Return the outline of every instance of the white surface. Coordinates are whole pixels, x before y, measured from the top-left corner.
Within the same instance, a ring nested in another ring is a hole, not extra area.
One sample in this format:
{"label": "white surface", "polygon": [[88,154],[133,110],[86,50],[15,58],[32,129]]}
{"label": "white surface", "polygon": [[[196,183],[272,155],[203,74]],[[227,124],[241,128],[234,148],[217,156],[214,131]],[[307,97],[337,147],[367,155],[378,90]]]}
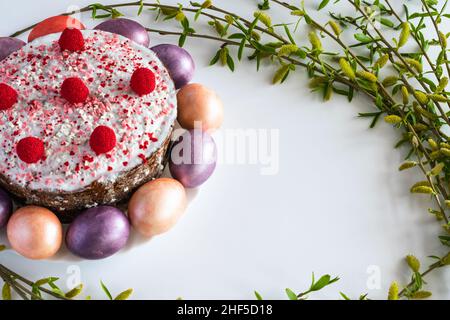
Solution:
{"label": "white surface", "polygon": [[[368,291],[370,298],[385,298],[389,283],[394,279],[406,284],[409,274],[403,260],[404,255],[412,252],[428,264],[427,255],[445,253],[435,236],[440,227],[427,212],[427,198],[410,196],[408,189],[419,177],[414,172],[398,173],[397,168],[407,150],[393,150],[398,135],[391,127],[381,123],[373,130],[368,129],[369,122],[355,117],[358,112],[372,110],[367,100],[359,98],[349,105],[344,98],[337,97],[325,105],[316,94],[308,92],[306,75],[300,71],[281,86],[269,86],[274,67],[264,67],[262,72],[256,74],[254,64],[246,61],[237,65],[235,74],[218,67],[207,68],[208,62],[217,50],[217,44],[200,40],[189,40],[187,46],[198,65],[195,80],[214,88],[223,98],[226,108],[225,126],[215,137],[221,137],[227,129],[280,129],[280,170],[276,176],[260,175],[261,166],[221,164],[210,181],[201,188],[192,201],[185,216],[172,232],[141,245],[130,245],[130,249],[104,261],[83,261],[61,257],[53,261],[31,262],[10,252],[0,254],[0,262],[33,279],[51,275],[59,276],[70,283],[70,273],[79,268],[87,292],[95,297],[102,297],[98,282],[101,278],[115,293],[130,286],[135,289],[134,298],[157,299],[194,298],[254,299],[253,290],[257,290],[266,298],[285,298],[284,288],[289,287],[297,291],[309,287],[311,273],[339,275],[342,280],[312,298],[338,299],[340,290],[353,297]],[[7,1],[0,2],[0,34],[6,35],[39,20],[66,10],[70,4],[84,5],[90,1],[37,1],[25,0],[13,11]],[[427,278],[436,298],[450,298],[450,272],[441,270]],[[218,4],[231,10],[253,14],[255,1],[217,1]],[[366,285],[379,267],[381,286],[378,290]],[[178,41],[172,37],[164,38],[152,35],[152,44]],[[156,25],[146,13],[140,20],[161,29],[172,24]],[[97,24],[84,15],[83,22],[90,26]],[[133,17],[135,10],[123,10]],[[283,17],[273,10],[274,19]],[[305,1],[310,8],[313,1]]]}

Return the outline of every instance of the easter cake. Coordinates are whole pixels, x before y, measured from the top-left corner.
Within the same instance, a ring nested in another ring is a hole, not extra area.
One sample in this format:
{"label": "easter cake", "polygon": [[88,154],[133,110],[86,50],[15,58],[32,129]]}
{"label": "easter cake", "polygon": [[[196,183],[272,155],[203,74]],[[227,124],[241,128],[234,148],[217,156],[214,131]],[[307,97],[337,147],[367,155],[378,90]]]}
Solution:
{"label": "easter cake", "polygon": [[143,184],[159,176],[163,169],[173,126],[177,116],[176,88],[168,72],[154,52],[119,35],[98,30],[87,30],[67,29],[62,33],[47,35],[30,43],[0,62],[0,185],[18,198],[27,203],[46,207],[56,211],[62,220],[70,220],[74,212],[101,204],[112,204],[129,197],[134,190]]}

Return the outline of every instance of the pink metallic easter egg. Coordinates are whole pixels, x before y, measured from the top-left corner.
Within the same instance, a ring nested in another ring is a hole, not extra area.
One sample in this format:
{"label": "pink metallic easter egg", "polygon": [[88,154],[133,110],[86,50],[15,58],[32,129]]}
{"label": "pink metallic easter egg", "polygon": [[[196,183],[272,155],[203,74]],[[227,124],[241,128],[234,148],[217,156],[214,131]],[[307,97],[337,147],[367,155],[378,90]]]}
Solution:
{"label": "pink metallic easter egg", "polygon": [[204,131],[214,130],[219,128],[222,124],[224,114],[222,101],[215,92],[200,84],[193,83],[185,86],[177,93],[178,105],[178,123],[184,128],[189,130],[195,128],[196,122],[200,123],[200,128]]}
{"label": "pink metallic easter egg", "polygon": [[177,181],[169,178],[160,178],[145,184],[134,193],[128,205],[128,211],[129,217],[134,228],[141,234],[147,237],[152,237],[166,232],[172,228],[177,222],[184,212],[186,207],[186,194],[183,185]]}
{"label": "pink metallic easter egg", "polygon": [[56,215],[47,209],[35,206],[28,206],[18,209],[11,217],[7,226],[7,237],[13,249],[26,258],[37,260],[50,258],[57,253],[61,246],[63,233],[62,226]]}

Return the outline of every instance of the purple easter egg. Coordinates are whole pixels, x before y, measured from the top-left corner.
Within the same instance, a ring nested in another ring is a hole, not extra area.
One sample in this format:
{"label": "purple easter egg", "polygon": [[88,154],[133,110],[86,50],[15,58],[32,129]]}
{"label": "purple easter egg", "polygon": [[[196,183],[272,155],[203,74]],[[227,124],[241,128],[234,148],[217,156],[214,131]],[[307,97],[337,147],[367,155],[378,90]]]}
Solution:
{"label": "purple easter egg", "polygon": [[123,36],[147,48],[148,48],[150,44],[150,40],[149,35],[147,31],[144,26],[137,22],[133,20],[121,18],[114,19],[108,20],[96,26],[95,29],[107,32],[118,34]]}
{"label": "purple easter egg", "polygon": [[130,223],[124,213],[118,209],[110,206],[101,206],[88,209],[79,215],[68,228],[66,236],[66,244],[69,250],[74,254],[85,259],[93,260],[106,258],[118,252],[126,245],[130,232]]}
{"label": "purple easter egg", "polygon": [[12,213],[13,203],[12,205],[12,200],[8,193],[6,192],[2,189],[0,189],[0,229],[1,229],[6,226],[9,219]]}
{"label": "purple easter egg", "polygon": [[187,188],[194,188],[199,186],[206,182],[215,170],[217,159],[217,149],[216,144],[212,137],[206,132],[195,130],[190,130],[183,134],[172,147],[169,165],[170,171],[173,177],[179,181]]}
{"label": "purple easter egg", "polygon": [[0,61],[4,60],[7,57],[12,53],[17,51],[23,47],[26,43],[23,41],[19,39],[8,37],[0,37]]}
{"label": "purple easter egg", "polygon": [[193,77],[195,69],[195,64],[193,59],[189,53],[184,49],[178,46],[169,44],[162,44],[151,48],[157,55],[158,57],[163,63],[168,70],[170,75],[174,82],[177,90],[185,85],[190,82]]}

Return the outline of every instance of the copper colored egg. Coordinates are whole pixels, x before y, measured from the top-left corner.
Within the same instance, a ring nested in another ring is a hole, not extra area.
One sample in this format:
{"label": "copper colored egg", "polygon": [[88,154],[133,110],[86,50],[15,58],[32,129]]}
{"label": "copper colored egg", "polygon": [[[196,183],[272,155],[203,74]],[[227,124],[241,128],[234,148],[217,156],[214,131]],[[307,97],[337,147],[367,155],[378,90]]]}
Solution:
{"label": "copper colored egg", "polygon": [[200,122],[202,130],[205,131],[218,129],[221,125],[223,121],[223,105],[221,100],[215,92],[200,84],[193,83],[185,86],[177,93],[178,105],[178,121],[181,126],[186,129],[195,129],[195,122]]}
{"label": "copper colored egg", "polygon": [[187,199],[184,187],[176,180],[168,178],[159,178],[144,185],[135,192],[130,201],[128,207],[128,214],[134,228],[141,234],[147,237],[152,237],[166,232],[174,226],[185,211]]}
{"label": "copper colored egg", "polygon": [[36,260],[49,258],[56,254],[60,248],[62,243],[62,226],[56,215],[47,209],[35,206],[28,206],[18,209],[11,217],[7,226],[7,237],[13,249],[24,257]]}

